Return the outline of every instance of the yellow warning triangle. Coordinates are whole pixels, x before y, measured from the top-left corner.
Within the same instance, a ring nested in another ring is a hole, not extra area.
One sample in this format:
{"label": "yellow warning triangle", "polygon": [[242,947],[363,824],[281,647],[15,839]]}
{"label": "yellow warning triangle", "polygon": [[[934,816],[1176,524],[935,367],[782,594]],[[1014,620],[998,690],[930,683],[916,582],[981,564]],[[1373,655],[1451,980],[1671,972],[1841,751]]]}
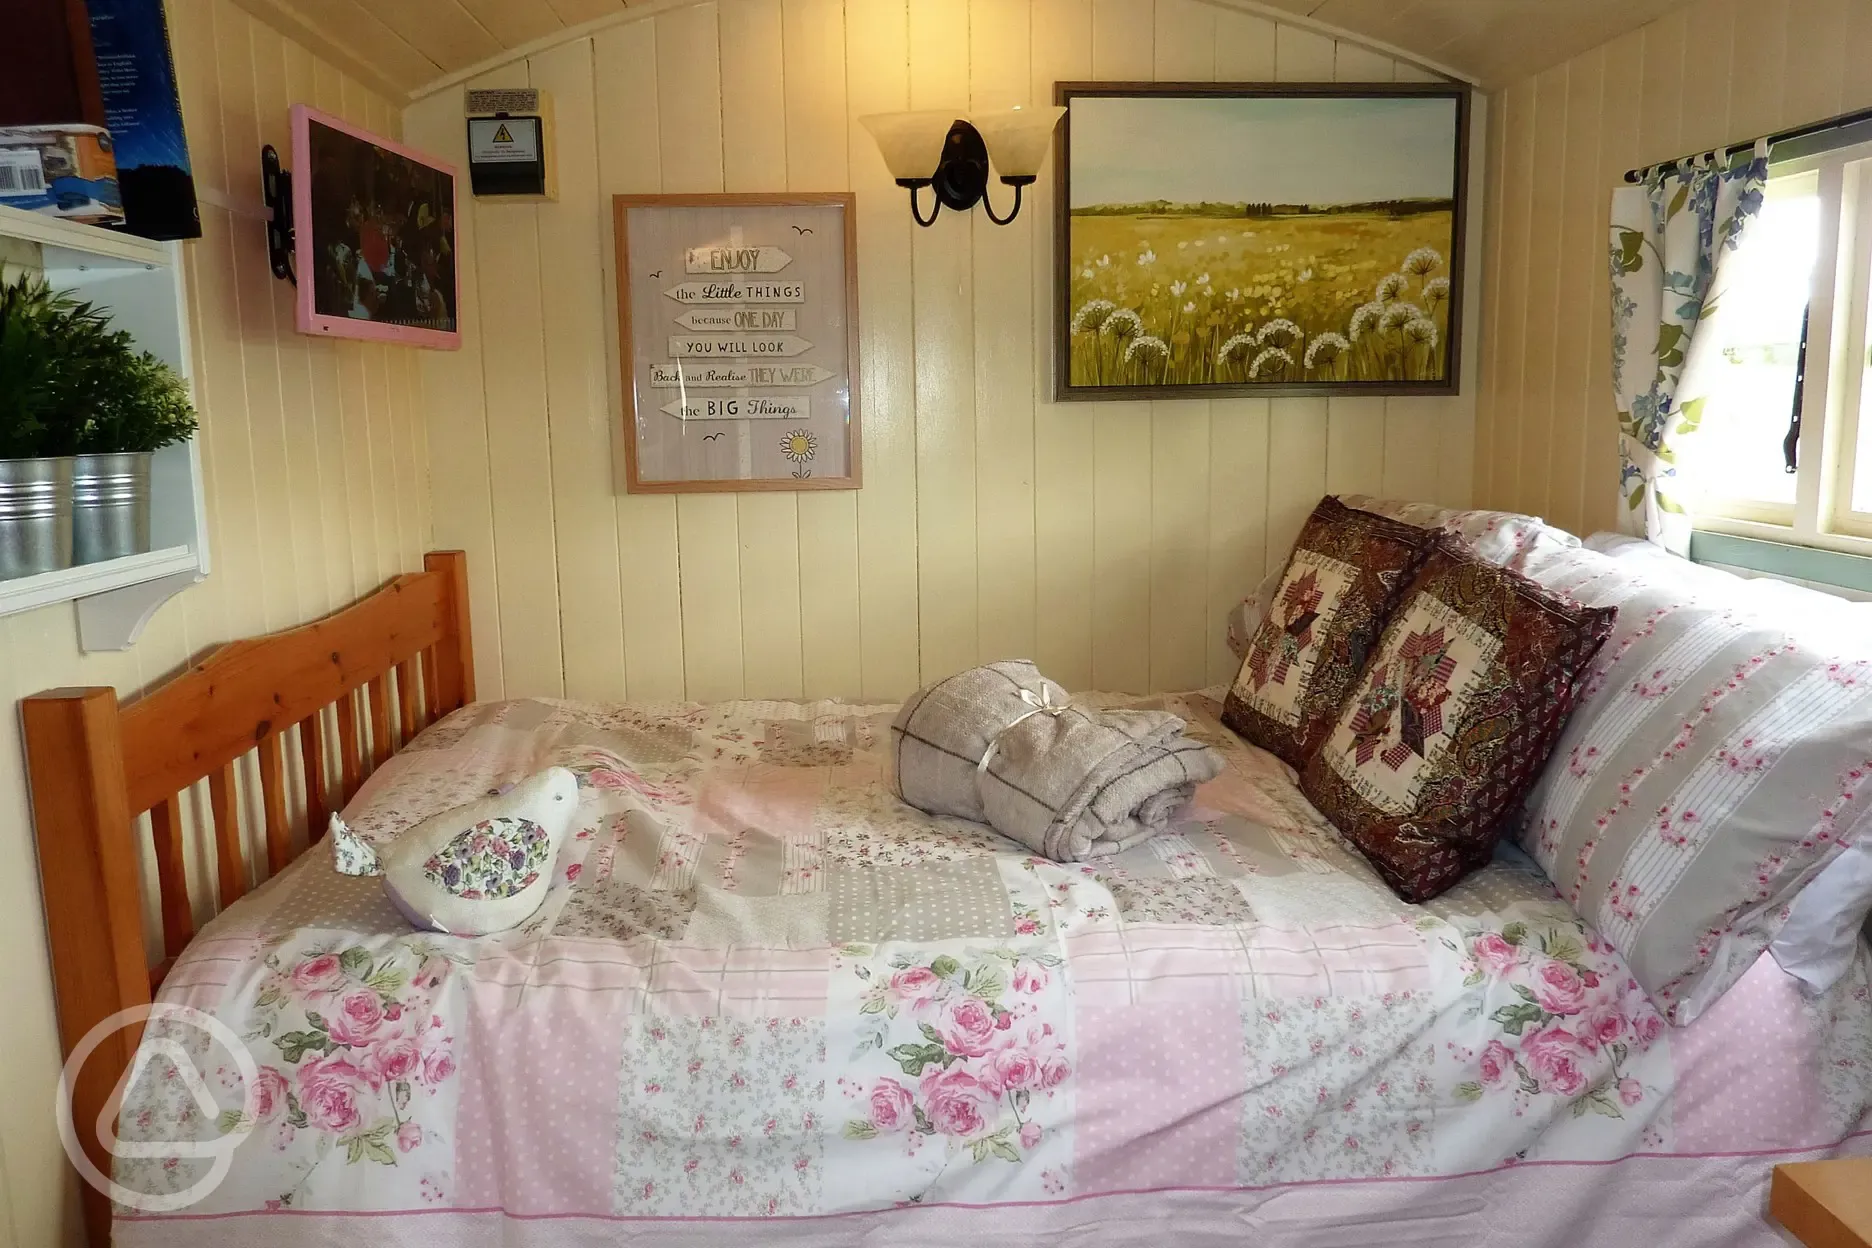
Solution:
{"label": "yellow warning triangle", "polygon": [[505,123],[501,123],[498,127],[492,141],[496,143],[512,143],[514,140]]}

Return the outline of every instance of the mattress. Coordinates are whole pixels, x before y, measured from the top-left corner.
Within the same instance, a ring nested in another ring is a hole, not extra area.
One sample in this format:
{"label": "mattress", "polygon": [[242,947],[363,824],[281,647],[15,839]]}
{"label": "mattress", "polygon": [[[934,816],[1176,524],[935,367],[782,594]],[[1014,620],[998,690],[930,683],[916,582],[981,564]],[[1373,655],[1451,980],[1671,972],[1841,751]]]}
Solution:
{"label": "mattress", "polygon": [[1426,906],[1403,904],[1303,798],[1286,767],[1223,729],[1212,696],[1099,701],[1174,710],[1228,762],[1165,836],[1091,865],[1038,860],[978,824],[921,815],[889,794],[889,706],[749,702],[652,708],[526,700],[469,706],[432,727],[372,776],[345,813],[354,829],[383,843],[412,822],[553,764],[580,776],[580,814],[541,911],[520,929],[476,941],[412,932],[373,880],[337,875],[320,846],[204,929],[167,976],[161,1000],[194,1012],[153,1020],[124,1102],[117,1182],[140,1196],[117,1215],[119,1245],[531,1245],[760,1243],[1199,1244],[1777,1244],[1762,1195],[1772,1163],[1872,1149],[1872,959],[1864,947],[1843,984],[1809,998],[1767,958],[1693,1027],[1667,1028],[1623,964],[1516,849]]}

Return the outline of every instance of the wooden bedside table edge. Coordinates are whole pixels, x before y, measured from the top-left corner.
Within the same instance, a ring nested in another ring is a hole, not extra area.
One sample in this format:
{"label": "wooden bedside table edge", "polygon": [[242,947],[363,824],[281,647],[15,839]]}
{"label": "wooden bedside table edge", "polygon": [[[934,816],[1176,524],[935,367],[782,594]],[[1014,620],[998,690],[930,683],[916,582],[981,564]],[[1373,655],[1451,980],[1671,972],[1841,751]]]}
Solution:
{"label": "wooden bedside table edge", "polygon": [[1770,1196],[1770,1215],[1807,1248],[1872,1248],[1872,1159],[1854,1159],[1793,1163],[1774,1166]]}

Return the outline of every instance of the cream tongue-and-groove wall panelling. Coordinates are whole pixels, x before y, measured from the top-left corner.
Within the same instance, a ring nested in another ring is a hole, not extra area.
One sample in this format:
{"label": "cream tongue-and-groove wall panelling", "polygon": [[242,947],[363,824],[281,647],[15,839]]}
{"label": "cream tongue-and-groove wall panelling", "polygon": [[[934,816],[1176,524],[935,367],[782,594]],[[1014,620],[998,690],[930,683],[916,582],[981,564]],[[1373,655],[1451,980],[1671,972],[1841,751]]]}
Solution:
{"label": "cream tongue-and-groove wall panelling", "polygon": [[1607,218],[1611,191],[1629,168],[1872,107],[1872,0],[1701,0],[1498,93],[1491,101],[1487,146],[1490,175],[1482,267],[1486,276],[1482,372],[1477,437],[1477,502],[1533,512],[1582,534],[1616,525],[1617,435],[1611,376]]}
{"label": "cream tongue-and-groove wall panelling", "polygon": [[[919,229],[857,116],[878,111],[1050,102],[1056,80],[1386,81],[1423,72],[1302,28],[1196,0],[726,0],[661,8],[475,78],[473,86],[541,86],[556,100],[560,197],[554,205],[465,200],[461,216],[463,351],[424,355],[437,542],[469,550],[481,695],[663,699],[894,697],[975,662],[1023,655],[1070,688],[1144,691],[1196,688],[1234,674],[1223,632],[1227,611],[1284,552],[1324,491],[1369,491],[1463,505],[1471,494],[1474,364],[1460,397],[1174,401],[1058,405],[1049,401],[1053,208],[1051,163],[1013,226],[995,227],[978,211]],[[620,193],[847,190],[858,193],[864,489],[848,492],[648,496],[624,492],[609,197]],[[458,162],[464,158],[461,89],[445,88],[405,110],[405,139]],[[1481,143],[1472,146],[1472,226],[1480,227]],[[1480,306],[1472,297],[1464,361],[1474,361]],[[1479,228],[1471,228],[1470,293],[1478,290]]]}
{"label": "cream tongue-and-groove wall panelling", "polygon": [[[287,149],[287,104],[306,100],[381,133],[398,133],[395,108],[225,0],[169,0],[169,19],[204,227],[203,239],[183,245],[213,573],[160,608],[133,650],[82,655],[70,603],[0,619],[0,854],[12,867],[0,875],[0,1187],[0,1246],[30,1248],[78,1242],[74,1177],[58,1143],[52,1109],[60,1058],[15,700],[42,689],[61,685],[113,685],[125,697],[161,681],[220,641],[290,627],[348,603],[400,571],[417,570],[430,539],[422,372],[411,349],[310,339],[294,333],[291,288],[269,275],[259,201],[259,147],[265,141]],[[212,867],[198,856],[191,882],[212,887]],[[9,271],[33,259],[7,253]]]}

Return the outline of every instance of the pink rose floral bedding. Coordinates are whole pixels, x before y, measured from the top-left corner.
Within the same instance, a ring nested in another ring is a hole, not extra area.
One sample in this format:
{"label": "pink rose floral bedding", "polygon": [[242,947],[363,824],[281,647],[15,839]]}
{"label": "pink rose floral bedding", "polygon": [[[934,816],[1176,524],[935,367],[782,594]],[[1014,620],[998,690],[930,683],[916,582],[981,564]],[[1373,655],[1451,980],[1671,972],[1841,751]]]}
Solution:
{"label": "pink rose floral bedding", "polygon": [[[1514,1223],[1515,1244],[1634,1243],[1632,1218],[1694,1213],[1697,1238],[1645,1233],[1645,1243],[1771,1243],[1757,1198],[1770,1161],[1862,1147],[1872,1079],[1868,953],[1829,995],[1807,999],[1766,960],[1692,1028],[1670,1029],[1614,953],[1515,849],[1426,906],[1401,903],[1304,800],[1284,766],[1223,730],[1216,700],[1195,695],[1128,703],[1172,710],[1229,760],[1171,833],[1093,866],[1038,860],[975,824],[925,816],[891,799],[884,778],[891,707],[758,703],[652,709],[526,701],[470,706],[432,728],[370,779],[345,818],[379,849],[413,821],[552,764],[575,770],[582,804],[542,910],[520,929],[475,941],[411,932],[373,881],[336,874],[323,847],[207,927],[167,978],[163,1000],[208,1012],[243,1039],[254,1074],[196,1027],[157,1020],[121,1113],[126,1141],[198,1141],[119,1160],[118,1183],[157,1198],[191,1192],[212,1167],[200,1145],[240,1136],[225,1174],[182,1208],[119,1210],[117,1243],[138,1244],[716,1244],[742,1241],[751,1218],[762,1243],[1028,1242],[1072,1230],[1088,1243],[1131,1243],[1173,1224],[1182,1243],[1241,1243],[1244,1228],[1285,1228],[1278,1243],[1345,1242],[1346,1225],[1409,1220],[1443,1242],[1493,1242],[1502,1229],[1478,1211],[1507,1194],[1564,1212]],[[1622,1209],[1617,1178],[1645,1184],[1640,1212]]]}

